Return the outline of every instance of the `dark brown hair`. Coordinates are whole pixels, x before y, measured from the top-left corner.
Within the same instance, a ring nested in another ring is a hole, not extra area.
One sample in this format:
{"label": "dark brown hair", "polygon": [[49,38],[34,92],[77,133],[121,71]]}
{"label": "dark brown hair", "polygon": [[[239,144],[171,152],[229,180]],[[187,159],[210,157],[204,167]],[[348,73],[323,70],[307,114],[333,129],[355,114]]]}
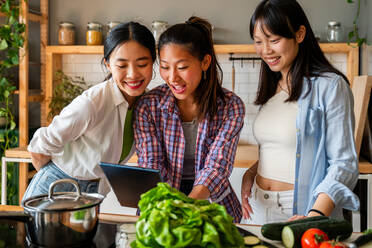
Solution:
{"label": "dark brown hair", "polygon": [[[123,23],[116,26],[110,31],[104,43],[104,55],[102,60],[102,64],[104,64],[104,61],[109,62],[110,57],[112,53],[118,46],[122,44],[130,41],[134,41],[140,44],[146,48],[150,51],[152,61],[155,62],[156,58],[156,52],[155,41],[154,37],[149,29],[143,25],[139,23],[135,22],[126,22],[128,23]],[[111,73],[108,74],[105,80],[111,78]]]}
{"label": "dark brown hair", "polygon": [[164,45],[171,43],[184,46],[191,55],[202,61],[208,53],[211,57],[211,63],[206,72],[206,79],[202,79],[198,86],[194,91],[194,95],[196,102],[199,106],[198,119],[204,119],[209,113],[209,118],[211,119],[216,115],[218,106],[217,99],[219,98],[224,102],[224,98],[225,96],[221,86],[222,80],[222,71],[215,54],[212,36],[212,28],[210,23],[206,20],[198,17],[192,16],[184,23],[173,25],[160,35],[158,46],[158,52],[160,55],[160,51]]}
{"label": "dark brown hair", "polygon": [[[285,101],[297,101],[301,95],[302,92],[304,79],[307,78],[308,90],[305,95],[309,93],[312,87],[310,77],[318,77],[327,72],[332,72],[342,76],[347,83],[348,81],[345,75],[331,65],[321,50],[308,20],[302,8],[296,0],[263,0],[258,5],[250,21],[250,35],[253,39],[254,33],[254,29],[258,22],[271,33],[283,37],[290,39],[295,39],[295,35],[302,24],[306,29],[306,33],[304,39],[299,45],[298,53],[291,66],[287,75],[290,80],[290,85],[288,85],[290,90],[290,97]],[[262,61],[261,66],[259,86],[255,104],[260,105],[265,104],[276,92],[278,83],[282,76],[280,72],[273,72],[266,63]]]}

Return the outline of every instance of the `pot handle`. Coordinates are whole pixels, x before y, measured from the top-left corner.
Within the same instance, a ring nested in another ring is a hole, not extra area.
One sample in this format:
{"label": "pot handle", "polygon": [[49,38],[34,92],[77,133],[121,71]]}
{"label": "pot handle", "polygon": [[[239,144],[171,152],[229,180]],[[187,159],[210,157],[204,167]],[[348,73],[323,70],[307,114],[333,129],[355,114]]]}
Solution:
{"label": "pot handle", "polygon": [[81,198],[81,190],[79,185],[75,180],[71,179],[61,179],[54,181],[49,187],[49,192],[48,196],[49,200],[54,200],[54,194],[53,196],[55,186],[59,184],[65,183],[69,183],[73,184],[76,190],[76,198],[77,200],[80,196]]}
{"label": "pot handle", "polygon": [[12,220],[16,221],[25,222],[30,222],[32,221],[32,217],[26,213],[25,212],[7,211],[0,211],[0,219]]}

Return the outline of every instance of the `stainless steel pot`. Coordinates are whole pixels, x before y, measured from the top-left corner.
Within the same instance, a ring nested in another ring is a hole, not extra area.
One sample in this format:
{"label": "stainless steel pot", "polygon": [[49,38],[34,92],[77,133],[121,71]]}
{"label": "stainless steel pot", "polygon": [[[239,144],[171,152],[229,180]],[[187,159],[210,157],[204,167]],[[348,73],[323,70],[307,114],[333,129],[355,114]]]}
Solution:
{"label": "stainless steel pot", "polygon": [[[104,197],[100,194],[82,193],[78,184],[75,180],[69,179],[61,179],[52,183],[49,188],[49,194],[39,195],[25,200],[22,204],[25,212],[0,212],[0,219],[9,219],[26,222],[27,239],[34,245],[50,247],[71,247],[79,245],[90,244],[93,239],[97,229],[98,221],[99,205],[102,201]],[[56,185],[62,183],[70,183],[74,185],[76,192],[63,192],[55,193],[53,192]]]}

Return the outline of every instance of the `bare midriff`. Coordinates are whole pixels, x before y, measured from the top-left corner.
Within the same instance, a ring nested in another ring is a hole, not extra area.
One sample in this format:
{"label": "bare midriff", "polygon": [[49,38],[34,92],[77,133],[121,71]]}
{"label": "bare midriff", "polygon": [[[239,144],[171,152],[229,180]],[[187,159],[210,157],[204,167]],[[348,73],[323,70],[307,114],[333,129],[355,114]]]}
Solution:
{"label": "bare midriff", "polygon": [[292,190],[294,189],[294,185],[292,184],[279,181],[271,179],[265,178],[257,174],[256,177],[256,182],[259,187],[264,190],[271,191],[285,191]]}

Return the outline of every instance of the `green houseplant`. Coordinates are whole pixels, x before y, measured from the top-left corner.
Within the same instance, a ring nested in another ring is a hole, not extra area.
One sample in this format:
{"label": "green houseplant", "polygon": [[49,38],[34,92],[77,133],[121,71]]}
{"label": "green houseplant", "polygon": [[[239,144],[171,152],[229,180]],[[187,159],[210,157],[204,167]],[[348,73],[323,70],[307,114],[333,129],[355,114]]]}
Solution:
{"label": "green houseplant", "polygon": [[[366,43],[366,38],[364,38],[360,37],[358,30],[358,23],[360,12],[360,0],[357,0],[357,12],[354,18],[353,22],[352,31],[351,30],[348,34],[348,44],[352,43],[350,42],[356,42],[359,47],[364,43]],[[346,0],[348,4],[349,3],[352,4],[355,2],[352,0]]]}
{"label": "green houseplant", "polygon": [[[19,2],[14,0],[1,0],[0,12],[2,13],[2,21],[0,27],[0,116],[4,121],[4,125],[1,129],[0,136],[0,154],[2,157],[6,149],[17,146],[18,141],[15,131],[16,125],[12,111],[12,93],[16,88],[15,83],[16,79],[13,75],[15,70],[19,64],[19,49],[22,48],[25,40],[24,34],[25,30],[25,25],[19,22]],[[7,199],[10,204],[17,204],[16,182],[12,181],[12,173],[14,170],[14,163],[8,163],[8,186],[7,184],[8,190]]]}
{"label": "green houseplant", "polygon": [[56,86],[53,92],[53,96],[51,101],[49,105],[50,111],[48,114],[48,119],[51,120],[54,116],[59,114],[61,110],[71,102],[75,98],[81,94],[84,90],[88,88],[84,78],[80,77],[73,78],[65,74],[61,71],[57,71],[56,74],[56,80],[55,78]]}

